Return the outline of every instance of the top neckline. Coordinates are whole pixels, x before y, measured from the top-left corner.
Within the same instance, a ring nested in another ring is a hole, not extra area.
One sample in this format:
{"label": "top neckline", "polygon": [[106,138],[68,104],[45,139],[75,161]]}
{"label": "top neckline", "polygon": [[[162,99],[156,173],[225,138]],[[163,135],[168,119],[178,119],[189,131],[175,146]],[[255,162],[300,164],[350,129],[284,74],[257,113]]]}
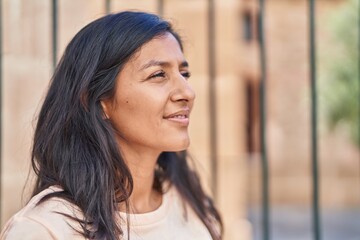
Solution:
{"label": "top neckline", "polygon": [[[153,211],[145,213],[132,213],[126,214],[128,213],[118,211],[120,218],[120,225],[127,225],[127,220],[129,216],[131,226],[141,226],[153,224],[160,221],[166,217],[169,210],[170,204],[173,198],[174,192],[174,186],[170,186],[167,190],[162,196],[162,202],[158,208]],[[40,199],[51,192],[55,192],[62,191],[62,187],[57,185],[53,185],[44,190],[38,194],[29,202],[31,205],[35,206]]]}
{"label": "top neckline", "polygon": [[144,213],[130,213],[128,214],[124,212],[119,212],[121,219],[120,224],[122,225],[126,225],[128,216],[132,227],[133,226],[139,226],[153,224],[159,221],[160,221],[166,217],[170,204],[173,193],[172,194],[172,190],[172,186],[169,190],[162,195],[162,202],[158,208],[153,211]]}

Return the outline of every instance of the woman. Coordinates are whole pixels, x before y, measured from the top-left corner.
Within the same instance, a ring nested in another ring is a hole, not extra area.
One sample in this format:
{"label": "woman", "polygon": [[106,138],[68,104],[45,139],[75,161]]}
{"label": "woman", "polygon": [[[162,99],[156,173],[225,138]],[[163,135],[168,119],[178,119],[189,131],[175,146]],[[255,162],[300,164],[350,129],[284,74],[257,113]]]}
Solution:
{"label": "woman", "polygon": [[197,173],[188,166],[186,149],[189,145],[188,123],[195,96],[187,80],[190,76],[189,67],[184,57],[180,38],[173,30],[169,23],[152,14],[140,12],[124,12],[103,17],[84,27],[70,42],[56,70],[38,118],[32,153],[32,166],[38,177],[32,198],[27,205],[8,222],[2,232],[1,239],[181,239],[221,239],[222,225],[220,217],[211,200],[203,191]]}

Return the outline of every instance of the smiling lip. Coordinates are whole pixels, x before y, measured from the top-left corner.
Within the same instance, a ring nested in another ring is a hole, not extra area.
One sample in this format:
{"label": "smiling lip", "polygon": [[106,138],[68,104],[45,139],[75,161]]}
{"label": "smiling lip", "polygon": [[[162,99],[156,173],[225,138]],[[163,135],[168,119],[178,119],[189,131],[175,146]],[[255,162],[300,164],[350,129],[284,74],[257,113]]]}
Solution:
{"label": "smiling lip", "polygon": [[171,114],[164,117],[164,119],[181,124],[182,125],[187,126],[189,123],[189,118],[190,110],[188,109],[184,109],[186,110],[181,110],[177,112]]}

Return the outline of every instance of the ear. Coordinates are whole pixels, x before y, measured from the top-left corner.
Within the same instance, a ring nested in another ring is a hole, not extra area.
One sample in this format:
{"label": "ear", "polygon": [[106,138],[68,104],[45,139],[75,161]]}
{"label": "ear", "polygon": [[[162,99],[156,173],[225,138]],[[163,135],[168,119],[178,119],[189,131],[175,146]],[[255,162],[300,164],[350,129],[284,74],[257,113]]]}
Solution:
{"label": "ear", "polygon": [[102,100],[100,101],[101,105],[104,115],[103,117],[105,120],[110,119],[110,113],[111,105],[110,101]]}

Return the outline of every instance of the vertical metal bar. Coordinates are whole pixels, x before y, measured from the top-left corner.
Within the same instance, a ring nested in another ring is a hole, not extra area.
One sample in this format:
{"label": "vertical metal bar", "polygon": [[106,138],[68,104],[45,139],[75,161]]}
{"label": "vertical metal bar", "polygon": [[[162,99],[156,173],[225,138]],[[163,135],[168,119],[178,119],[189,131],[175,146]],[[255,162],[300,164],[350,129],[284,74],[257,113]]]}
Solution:
{"label": "vertical metal bar", "polygon": [[158,15],[163,16],[164,14],[164,0],[157,0],[157,11]]}
{"label": "vertical metal bar", "polygon": [[261,78],[260,83],[260,138],[262,162],[262,203],[263,235],[263,240],[270,240],[270,233],[269,210],[269,171],[267,155],[266,136],[266,85],[267,75],[266,54],[264,21],[265,19],[265,0],[259,0],[259,9],[260,13],[259,20],[259,32],[260,54]]}
{"label": "vertical metal bar", "polygon": [[311,128],[312,160],[313,189],[313,197],[312,201],[313,209],[313,236],[315,240],[320,240],[321,238],[320,220],[319,197],[319,180],[318,157],[317,129],[317,96],[316,77],[317,73],[316,62],[316,48],[315,9],[315,0],[309,0],[309,15],[310,19],[309,24],[310,24],[309,28],[310,32],[309,34],[310,38],[310,70],[311,92]]}
{"label": "vertical metal bar", "polygon": [[105,0],[105,10],[106,14],[109,14],[111,11],[111,0]]}
{"label": "vertical metal bar", "polygon": [[52,59],[53,69],[55,70],[57,62],[57,58],[58,40],[58,1],[56,0],[52,0],[52,40]]}
{"label": "vertical metal bar", "polygon": [[214,195],[214,199],[218,198],[217,197],[217,185],[218,181],[217,164],[217,123],[216,118],[217,114],[216,101],[216,49],[215,32],[216,30],[215,25],[216,21],[215,16],[215,5],[214,0],[209,0],[208,3],[208,52],[209,56],[208,59],[209,89],[209,107],[210,123],[209,121],[210,129],[210,150],[211,168],[212,190]]}
{"label": "vertical metal bar", "polygon": [[2,109],[3,111],[2,104],[2,100],[3,94],[2,96],[3,76],[3,33],[2,35],[3,27],[2,29],[3,24],[2,20],[3,16],[2,5],[3,0],[0,0],[0,226],[2,223],[2,181],[2,132],[2,122],[3,124],[2,117]]}

